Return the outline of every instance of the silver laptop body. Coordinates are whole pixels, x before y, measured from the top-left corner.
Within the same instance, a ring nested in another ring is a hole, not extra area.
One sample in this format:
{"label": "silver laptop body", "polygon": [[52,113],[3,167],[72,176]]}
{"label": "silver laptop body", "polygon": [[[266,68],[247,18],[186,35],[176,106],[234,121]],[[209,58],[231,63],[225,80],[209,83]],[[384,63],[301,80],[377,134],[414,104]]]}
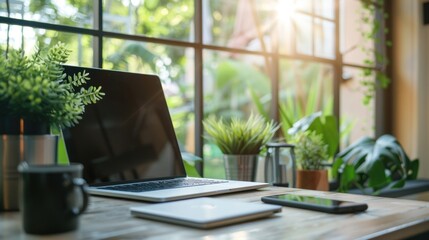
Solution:
{"label": "silver laptop body", "polygon": [[205,197],[173,202],[131,207],[130,210],[132,216],[144,218],[199,228],[211,228],[270,216],[275,213],[281,212],[282,208],[281,206],[275,205],[252,202],[245,202],[231,199],[209,198]]}
{"label": "silver laptop body", "polygon": [[[70,75],[85,70],[91,78],[90,85],[102,86],[102,91],[106,94],[102,100],[96,104],[87,106],[83,118],[78,125],[64,131],[64,137],[70,162],[78,162],[84,165],[84,177],[89,184],[89,192],[94,195],[108,196],[156,202],[161,202],[219,194],[223,193],[256,189],[269,186],[265,183],[187,178],[180,151],[160,80],[157,76],[100,69],[65,66],[65,72]],[[144,185],[156,185],[167,186],[163,182],[174,182],[179,180],[192,181],[196,180],[198,184],[188,187],[174,187],[167,189],[138,191],[129,189],[133,186],[145,183]],[[207,185],[200,181],[210,181]]]}

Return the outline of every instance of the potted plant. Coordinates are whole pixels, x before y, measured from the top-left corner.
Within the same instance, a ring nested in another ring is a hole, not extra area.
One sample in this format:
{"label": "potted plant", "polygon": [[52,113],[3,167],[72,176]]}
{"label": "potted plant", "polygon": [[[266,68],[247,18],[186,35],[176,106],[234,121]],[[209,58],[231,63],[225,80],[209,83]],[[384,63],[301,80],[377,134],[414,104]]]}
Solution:
{"label": "potted plant", "polygon": [[246,120],[242,120],[234,116],[230,121],[227,121],[222,118],[210,117],[203,121],[204,127],[208,135],[208,139],[214,142],[220,149],[224,155],[225,170],[227,179],[236,180],[251,181],[255,180],[257,162],[260,151],[270,139],[274,136],[275,132],[279,129],[279,125],[271,121],[267,123],[262,116],[250,114],[252,115]]}
{"label": "potted plant", "polygon": [[410,160],[407,154],[398,141],[394,136],[386,134],[376,139],[365,137],[358,140],[337,154],[336,159],[333,165],[333,176],[339,180],[339,191],[346,192],[351,188],[360,188],[364,193],[368,194],[368,188],[372,190],[372,194],[378,194],[382,189],[399,188],[404,186],[406,181],[418,178],[419,159]]}
{"label": "potted plant", "polygon": [[[0,111],[2,122],[1,129],[2,133],[11,134],[44,134],[49,133],[51,127],[69,127],[75,125],[81,119],[85,109],[85,105],[96,102],[101,99],[103,94],[100,87],[96,88],[90,87],[87,89],[80,87],[90,79],[87,73],[83,72],[73,76],[66,76],[63,72],[63,65],[68,59],[70,52],[63,43],[60,42],[49,49],[45,55],[42,50],[37,50],[35,54],[31,56],[25,56],[24,51],[20,50],[9,49],[8,53],[1,51],[0,62]],[[24,120],[24,126],[22,126],[22,120]]]}
{"label": "potted plant", "polygon": [[[87,73],[83,72],[72,76],[67,76],[63,71],[63,65],[68,59],[70,52],[64,44],[60,42],[52,47],[46,52],[39,49],[32,56],[26,56],[23,50],[9,49],[7,52],[0,50],[0,133],[2,137],[0,141],[0,150],[8,154],[0,154],[1,172],[0,180],[9,179],[6,183],[2,182],[1,187],[5,184],[10,184],[4,189],[17,190],[17,180],[16,166],[23,160],[33,163],[56,163],[58,136],[52,135],[50,131],[60,132],[61,127],[69,127],[77,124],[85,110],[85,105],[96,102],[101,99],[104,94],[99,87],[91,87],[87,88],[81,87],[90,79]],[[17,208],[17,197],[16,191],[0,196],[1,204],[0,208],[9,209]],[[12,198],[5,201],[4,196]]]}
{"label": "potted plant", "polygon": [[317,133],[314,131],[302,131],[296,133],[293,137],[292,142],[295,146],[295,155],[298,167],[297,176],[297,187],[300,188],[318,190],[329,191],[329,186],[327,171],[324,166],[324,161],[329,158],[328,151],[328,145],[323,140],[322,135]]}

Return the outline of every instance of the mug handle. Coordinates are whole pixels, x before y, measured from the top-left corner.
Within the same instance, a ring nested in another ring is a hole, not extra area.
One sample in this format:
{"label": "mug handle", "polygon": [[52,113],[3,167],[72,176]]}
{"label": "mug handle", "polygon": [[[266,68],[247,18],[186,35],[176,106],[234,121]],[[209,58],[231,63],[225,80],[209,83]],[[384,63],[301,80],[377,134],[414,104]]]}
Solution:
{"label": "mug handle", "polygon": [[76,211],[72,211],[76,216],[82,214],[86,209],[88,205],[89,201],[89,195],[86,190],[87,185],[85,180],[81,178],[74,178],[73,180],[73,184],[75,187],[79,187],[83,197],[83,203],[81,207]]}

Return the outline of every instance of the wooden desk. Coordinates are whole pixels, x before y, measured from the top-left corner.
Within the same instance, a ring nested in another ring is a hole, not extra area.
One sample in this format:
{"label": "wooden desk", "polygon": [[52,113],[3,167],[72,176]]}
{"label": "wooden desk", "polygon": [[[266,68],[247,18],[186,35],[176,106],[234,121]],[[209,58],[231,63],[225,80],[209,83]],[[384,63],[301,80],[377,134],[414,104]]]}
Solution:
{"label": "wooden desk", "polygon": [[[284,207],[282,212],[268,218],[207,230],[202,230],[132,217],[129,212],[129,207],[142,205],[147,203],[108,198],[92,197],[90,205],[86,213],[81,216],[80,223],[80,228],[76,231],[64,234],[43,236],[44,239],[165,239],[169,240],[182,239],[258,239],[266,240],[275,239],[348,239],[364,238],[399,239],[429,231],[429,202],[368,196],[283,188],[272,187],[259,190],[215,196],[219,198],[236,199],[249,202],[260,202],[260,198],[264,196],[289,192],[296,192],[303,195],[312,195],[325,196],[333,199],[366,202],[369,207],[366,212],[355,214],[336,215],[306,210]],[[19,212],[2,212],[0,216],[0,239],[38,239],[33,235],[28,235],[22,232]]]}

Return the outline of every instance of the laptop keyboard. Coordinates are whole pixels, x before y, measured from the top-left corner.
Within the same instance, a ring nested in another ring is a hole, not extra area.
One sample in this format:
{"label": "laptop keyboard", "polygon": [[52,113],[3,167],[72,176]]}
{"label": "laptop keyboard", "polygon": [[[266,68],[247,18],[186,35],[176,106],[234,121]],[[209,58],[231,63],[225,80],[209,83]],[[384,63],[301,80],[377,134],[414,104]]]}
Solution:
{"label": "laptop keyboard", "polygon": [[144,182],[129,184],[120,185],[105,187],[100,187],[97,189],[112,190],[117,191],[138,192],[142,192],[160,190],[178,188],[197,186],[208,185],[229,182],[224,180],[201,179],[188,178],[184,179],[180,179],[164,180],[156,181]]}

